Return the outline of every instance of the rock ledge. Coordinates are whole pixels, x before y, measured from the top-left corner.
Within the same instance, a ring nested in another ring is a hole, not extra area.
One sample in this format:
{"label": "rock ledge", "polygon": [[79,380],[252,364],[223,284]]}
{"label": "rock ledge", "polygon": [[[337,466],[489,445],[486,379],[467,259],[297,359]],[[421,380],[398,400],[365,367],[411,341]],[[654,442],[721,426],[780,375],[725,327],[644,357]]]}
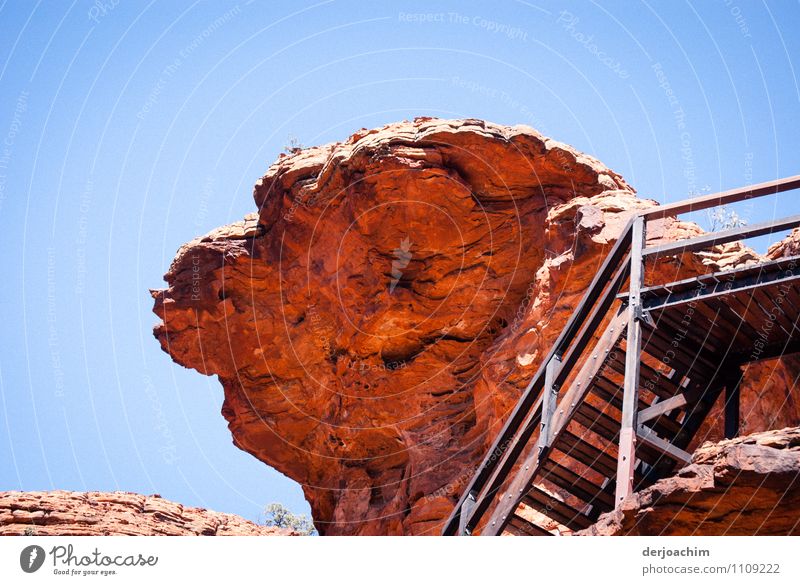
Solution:
{"label": "rock ledge", "polygon": [[186,536],[246,536],[291,535],[291,532],[273,527],[262,526],[235,515],[188,507],[164,499],[157,495],[146,496],[128,492],[97,492],[43,491],[35,492],[9,491],[0,493],[0,536],[24,535],[63,536],[151,535]]}

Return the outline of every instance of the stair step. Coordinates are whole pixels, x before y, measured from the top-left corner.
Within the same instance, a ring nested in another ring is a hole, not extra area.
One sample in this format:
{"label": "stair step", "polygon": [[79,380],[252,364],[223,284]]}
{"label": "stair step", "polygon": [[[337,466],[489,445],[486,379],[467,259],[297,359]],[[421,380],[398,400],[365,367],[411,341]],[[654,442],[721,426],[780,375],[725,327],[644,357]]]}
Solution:
{"label": "stair step", "polygon": [[[587,442],[569,431],[565,431],[553,447],[571,458],[576,460],[605,477],[613,479],[616,475],[617,462],[616,458]],[[656,462],[660,462],[664,460],[663,456],[643,446],[637,450],[637,457],[652,465]],[[642,474],[637,469],[634,480],[637,485],[644,480]]]}
{"label": "stair step", "polygon": [[[612,383],[604,378],[596,378],[592,383],[591,392],[609,404],[621,413],[622,407],[622,389],[617,387]],[[676,434],[681,430],[682,426],[679,422],[665,416],[661,416],[654,420],[653,427],[659,434],[666,435],[672,435]],[[639,411],[643,410],[651,405],[639,399]]]}
{"label": "stair step", "polygon": [[[661,398],[668,398],[680,392],[680,380],[674,380],[669,378],[665,372],[659,372],[648,365],[644,363],[640,363],[640,387],[649,390]],[[625,372],[624,360],[616,359],[608,362],[610,368],[614,371],[624,376]]]}
{"label": "stair step", "polygon": [[704,334],[699,327],[691,327],[685,328],[681,321],[682,316],[668,309],[659,311],[653,313],[653,317],[661,330],[672,339],[679,339],[682,344],[690,343],[692,353],[698,357],[696,359],[701,360],[706,364],[711,367],[712,371],[716,369],[717,360],[714,353],[704,343]]}
{"label": "stair step", "polygon": [[554,447],[566,455],[582,463],[606,477],[613,478],[616,473],[616,459],[592,445],[584,441],[580,438],[569,431],[565,431],[554,445]]}
{"label": "stair step", "polygon": [[576,411],[573,420],[574,420],[594,433],[615,444],[617,443],[620,427],[620,423],[587,402],[583,402]]}
{"label": "stair step", "polygon": [[602,487],[582,477],[573,471],[560,465],[548,458],[543,464],[544,473],[541,478],[550,482],[580,498],[588,504],[608,508],[614,508],[614,497]]}
{"label": "stair step", "polygon": [[692,377],[700,377],[707,378],[713,376],[715,372],[715,366],[698,355],[695,350],[687,346],[687,340],[681,336],[674,335],[670,336],[662,327],[653,327],[646,325],[643,330],[642,351],[663,362],[669,354],[669,361],[667,365]]}
{"label": "stair step", "polygon": [[[620,423],[597,409],[588,403],[583,403],[576,412],[574,420],[594,433],[615,445],[618,443],[619,435]],[[654,465],[663,461],[663,454],[645,445],[638,444],[637,449],[637,458],[642,460],[650,465]]]}
{"label": "stair step", "polygon": [[554,536],[552,533],[537,525],[526,520],[514,513],[505,529],[517,536]]}
{"label": "stair step", "polygon": [[593,522],[588,516],[564,502],[534,486],[523,499],[523,503],[558,522],[563,525],[573,530],[578,530],[589,527]]}

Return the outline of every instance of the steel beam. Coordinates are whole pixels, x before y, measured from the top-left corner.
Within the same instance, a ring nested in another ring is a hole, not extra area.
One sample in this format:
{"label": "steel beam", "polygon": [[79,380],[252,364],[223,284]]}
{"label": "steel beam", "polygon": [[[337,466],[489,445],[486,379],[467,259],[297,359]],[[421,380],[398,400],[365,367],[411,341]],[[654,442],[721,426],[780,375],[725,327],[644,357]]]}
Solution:
{"label": "steel beam", "polygon": [[[521,425],[522,429],[508,438],[505,443],[498,443],[499,439],[507,436],[503,430],[483,462],[495,458],[491,466],[481,468],[470,484],[471,488],[462,497],[457,507],[451,515],[442,534],[448,535],[454,534],[458,527],[458,518],[461,513],[461,506],[469,492],[476,494],[476,504],[466,525],[467,530],[473,529],[490,506],[493,499],[515,465],[540,421],[543,398],[541,394]],[[611,281],[602,283],[605,291],[592,309],[577,337],[567,351],[560,368],[555,376],[555,384],[561,386],[578,361],[615,301],[617,292],[628,276],[628,258],[626,254],[624,263],[613,271]],[[556,354],[557,343],[541,366],[537,374],[529,384],[512,414],[512,418],[523,409],[525,396],[533,396],[544,387],[544,379],[546,372],[546,365]],[[629,231],[626,240],[630,238]],[[481,476],[485,471],[486,477]]]}
{"label": "steel beam", "polygon": [[713,246],[791,229],[800,225],[800,215],[795,215],[783,219],[709,233],[701,236],[667,243],[647,248],[643,251],[644,257],[668,255],[674,253],[680,253],[706,249]]}
{"label": "steel beam", "polygon": [[623,404],[619,442],[615,498],[616,508],[633,491],[634,485],[636,426],[636,417],[638,406],[638,398],[641,351],[641,304],[640,293],[644,280],[644,260],[642,255],[645,239],[645,219],[639,215],[633,223],[630,258],[630,282],[628,304],[628,320]]}
{"label": "steel beam", "polygon": [[459,519],[459,527],[458,534],[464,536],[470,535],[470,531],[468,530],[466,525],[469,518],[475,505],[475,497],[470,493],[464,501]]}
{"label": "steel beam", "polygon": [[[553,435],[550,439],[552,445],[558,441],[588,392],[592,380],[602,368],[611,349],[615,346],[627,324],[628,314],[624,309],[614,317],[594,347],[592,358],[585,361],[582,367],[561,399],[551,424]],[[548,454],[537,448],[530,450],[504,494],[493,511],[488,523],[482,534],[493,535],[501,533],[523,496],[539,473]],[[556,378],[557,382],[564,370],[562,368]]]}
{"label": "steel beam", "polygon": [[643,425],[639,425],[637,429],[637,436],[641,439],[642,443],[671,458],[680,463],[688,465],[691,461],[691,455],[668,441],[660,437],[651,429]]}
{"label": "steel beam", "polygon": [[556,354],[548,363],[546,368],[545,381],[542,397],[542,412],[538,447],[540,452],[542,452],[549,448],[554,434],[552,429],[553,417],[556,408],[559,388],[555,385],[555,379],[561,368],[561,357]]}
{"label": "steel beam", "polygon": [[[800,175],[662,206],[642,212],[630,221],[598,271],[584,297],[520,399],[446,523],[444,534],[469,534],[495,499],[497,493],[524,452],[528,442],[539,425],[544,405],[542,389],[561,385],[570,375],[586,347],[587,342],[614,300],[608,293],[619,289],[614,286],[627,276],[628,262],[621,261],[630,243],[634,242],[631,253],[631,289],[626,316],[630,315],[623,399],[623,416],[620,443],[620,457],[617,463],[617,492],[624,491],[630,494],[635,458],[636,430],[639,426],[637,419],[639,368],[642,328],[639,320],[643,316],[640,291],[643,277],[645,221],[713,207],[800,188]],[[757,233],[768,233],[800,223],[799,217],[723,232],[689,242],[673,243],[673,250],[687,249],[687,245],[706,246]],[[689,426],[694,430],[702,418],[702,414],[691,407]],[[553,368],[548,376],[548,365],[556,355],[563,355],[561,368]],[[549,428],[557,433],[561,417],[554,414]],[[669,248],[658,247],[647,250],[646,255],[669,252]],[[681,432],[682,440],[690,439],[692,433]],[[545,437],[545,450],[554,439]]]}
{"label": "steel beam", "polygon": [[[618,290],[613,283],[621,283],[625,276],[619,269],[630,242],[633,219],[628,222],[595,276],[580,303],[537,372],[525,389],[522,396],[502,428],[447,521],[442,533],[447,536],[457,534],[464,503],[469,494],[484,494],[477,497],[477,504],[473,512],[476,518],[467,520],[467,529],[474,526],[489,504],[483,499],[493,497],[496,490],[508,474],[514,462],[508,460],[517,457],[531,433],[530,427],[526,427],[526,423],[535,422],[535,412],[541,405],[540,391],[543,386],[546,364],[555,356],[564,352],[588,318],[591,324],[609,308]],[[607,292],[602,294],[611,279],[614,279]]]}
{"label": "steel beam", "polygon": [[638,412],[637,422],[640,424],[666,414],[671,411],[686,405],[689,401],[685,393],[681,393],[670,398],[658,402]]}
{"label": "steel beam", "polygon": [[685,200],[652,208],[640,214],[648,220],[651,220],[719,206],[800,188],[800,174],[785,178],[708,195]]}

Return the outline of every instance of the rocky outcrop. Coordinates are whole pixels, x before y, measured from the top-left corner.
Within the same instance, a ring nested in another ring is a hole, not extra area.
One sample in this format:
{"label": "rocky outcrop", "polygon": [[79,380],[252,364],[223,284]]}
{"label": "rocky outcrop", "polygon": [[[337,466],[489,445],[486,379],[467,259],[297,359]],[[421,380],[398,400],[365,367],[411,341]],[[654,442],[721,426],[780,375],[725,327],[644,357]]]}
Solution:
{"label": "rocky outcrop", "polygon": [[[620,176],[595,159],[523,126],[505,127],[481,121],[421,118],[355,134],[344,142],[283,154],[254,188],[258,213],[183,245],[165,276],[169,288],[153,292],[156,314],[161,318],[154,335],[177,363],[220,378],[225,397],[222,410],[236,445],[301,483],[321,534],[436,534],[503,421],[571,313],[631,214],[657,203],[639,198]],[[673,279],[759,260],[757,255],[737,243],[703,253],[663,258],[647,272],[651,279]],[[649,224],[648,238],[652,243],[700,234],[696,225],[669,218]],[[800,423],[800,414],[793,402],[782,413],[784,424]],[[744,421],[755,431],[767,421],[754,416]],[[711,422],[702,437],[720,437]],[[793,386],[782,388],[783,403]]]}
{"label": "rocky outcrop", "polygon": [[[800,379],[800,354],[789,354],[777,359],[764,360],[747,365],[744,369],[744,379],[741,390],[741,421],[740,430],[742,435],[759,431],[783,428],[800,424],[800,392],[798,386]],[[715,441],[723,438],[723,409],[721,399],[714,407],[697,436],[693,446],[697,446],[706,441]],[[793,230],[786,238],[772,245],[764,256],[763,260],[774,260],[800,255],[800,230]]]}
{"label": "rocky outcrop", "polygon": [[578,534],[601,535],[800,535],[800,428],[786,428],[713,443],[705,443],[694,453],[691,464],[681,470],[673,477],[660,480],[650,487],[629,497],[619,509],[603,515],[596,524]]}
{"label": "rocky outcrop", "polygon": [[78,492],[64,491],[30,492],[9,491],[0,493],[0,536],[23,535],[97,536],[102,535],[234,536],[290,535],[290,531],[255,524],[235,515],[216,512],[200,508],[185,507],[157,496],[145,496],[128,492]]}
{"label": "rocky outcrop", "polygon": [[786,238],[770,246],[766,254],[768,258],[773,260],[800,255],[800,229],[794,229]]}

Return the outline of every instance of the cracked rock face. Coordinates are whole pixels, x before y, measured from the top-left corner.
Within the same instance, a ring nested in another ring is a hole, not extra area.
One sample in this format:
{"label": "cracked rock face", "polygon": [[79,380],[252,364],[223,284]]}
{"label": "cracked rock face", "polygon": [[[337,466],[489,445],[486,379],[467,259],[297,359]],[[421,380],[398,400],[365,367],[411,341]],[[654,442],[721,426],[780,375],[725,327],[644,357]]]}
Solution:
{"label": "cracked rock face", "polygon": [[38,535],[79,536],[126,535],[211,536],[290,535],[288,530],[258,525],[238,516],[197,508],[185,507],[157,496],[147,496],[126,492],[72,492],[68,491],[28,492],[0,492],[0,536]]}
{"label": "cracked rock face", "polygon": [[607,535],[800,535],[800,428],[786,428],[713,443],[705,443],[693,455],[692,464],[684,468],[675,476],[658,481],[653,486],[630,496],[619,509],[603,515],[596,524],[578,534]]}
{"label": "cracked rock face", "polygon": [[[503,421],[571,313],[632,212],[656,204],[639,198],[621,177],[596,160],[524,126],[504,127],[481,121],[421,118],[357,133],[344,142],[283,154],[257,183],[253,194],[259,212],[182,246],[165,277],[169,288],[153,292],[159,322],[154,334],[176,362],[220,379],[225,395],[223,410],[236,445],[302,484],[320,534],[436,534]],[[710,254],[662,259],[650,273],[655,278],[676,278],[757,259],[753,252],[733,243]],[[648,239],[655,242],[700,234],[698,226],[668,218],[649,225]]]}

